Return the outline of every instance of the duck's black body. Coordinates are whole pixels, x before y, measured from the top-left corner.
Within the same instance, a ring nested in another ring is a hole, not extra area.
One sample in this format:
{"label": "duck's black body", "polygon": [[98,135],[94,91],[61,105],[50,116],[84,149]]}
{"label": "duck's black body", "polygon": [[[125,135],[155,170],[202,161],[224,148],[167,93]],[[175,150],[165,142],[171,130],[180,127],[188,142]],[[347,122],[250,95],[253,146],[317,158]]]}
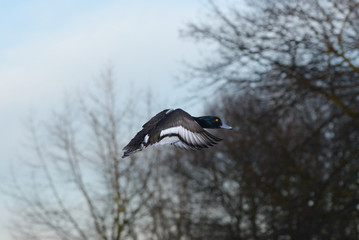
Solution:
{"label": "duck's black body", "polygon": [[129,156],[129,155],[141,150],[150,145],[161,144],[170,144],[180,148],[193,149],[200,149],[215,145],[221,139],[207,132],[202,128],[221,128],[230,129],[232,128],[222,123],[222,122],[218,117],[210,116],[198,117],[193,117],[181,109],[171,110],[173,109],[167,109],[162,111],[153,117],[146,123],[143,125],[143,129],[139,132],[136,135],[123,150],[125,151],[123,157]]}

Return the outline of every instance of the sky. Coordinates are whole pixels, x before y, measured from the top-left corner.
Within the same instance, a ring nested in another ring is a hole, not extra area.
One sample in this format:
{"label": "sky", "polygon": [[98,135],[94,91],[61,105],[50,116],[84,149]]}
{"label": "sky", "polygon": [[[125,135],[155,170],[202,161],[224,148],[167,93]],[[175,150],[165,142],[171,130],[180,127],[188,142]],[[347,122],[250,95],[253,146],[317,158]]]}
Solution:
{"label": "sky", "polygon": [[[30,113],[35,112],[45,119],[53,110],[62,105],[65,92],[92,83],[107,68],[111,66],[117,79],[126,87],[132,84],[136,87],[151,88],[155,94],[161,95],[162,99],[170,99],[167,104],[173,104],[186,93],[184,89],[179,88],[176,78],[184,69],[183,61],[192,62],[198,58],[198,52],[194,42],[180,38],[179,30],[184,28],[187,23],[195,19],[201,9],[202,1],[184,0],[173,1],[157,0],[148,1],[142,0],[113,1],[109,0],[95,1],[73,0],[51,1],[39,0],[27,1],[23,0],[7,1],[0,0],[0,143],[0,190],[5,188],[11,179],[8,171],[15,158],[22,153],[25,134],[24,122]],[[10,200],[0,191],[0,240],[10,240],[6,227],[10,214],[7,209]]]}

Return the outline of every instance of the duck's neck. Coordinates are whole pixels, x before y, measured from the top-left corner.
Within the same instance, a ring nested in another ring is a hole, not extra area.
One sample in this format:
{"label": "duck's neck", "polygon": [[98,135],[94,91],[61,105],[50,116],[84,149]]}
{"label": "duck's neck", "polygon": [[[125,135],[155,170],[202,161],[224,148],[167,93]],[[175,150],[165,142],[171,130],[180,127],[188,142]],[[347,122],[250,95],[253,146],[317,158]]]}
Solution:
{"label": "duck's neck", "polygon": [[212,128],[212,125],[207,121],[208,117],[206,116],[202,116],[204,117],[194,117],[194,119],[198,124],[204,128]]}

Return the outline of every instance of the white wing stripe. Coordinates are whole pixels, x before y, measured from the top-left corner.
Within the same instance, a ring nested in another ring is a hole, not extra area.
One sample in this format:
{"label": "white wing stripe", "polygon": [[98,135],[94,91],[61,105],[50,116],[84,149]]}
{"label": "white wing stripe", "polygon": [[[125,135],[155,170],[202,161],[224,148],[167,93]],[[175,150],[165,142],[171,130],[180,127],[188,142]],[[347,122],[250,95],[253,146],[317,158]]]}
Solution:
{"label": "white wing stripe", "polygon": [[194,147],[196,144],[196,142],[193,135],[195,134],[187,130],[187,134],[190,142]]}
{"label": "white wing stripe", "polygon": [[184,129],[185,138],[186,142],[189,142],[187,143],[192,144],[190,134],[188,130]]}
{"label": "white wing stripe", "polygon": [[187,148],[198,148],[207,146],[211,146],[217,143],[216,142],[216,141],[209,136],[211,135],[207,135],[205,131],[202,133],[198,133],[192,132],[189,130],[181,126],[175,126],[161,131],[160,134],[161,137],[168,135],[179,135],[183,140],[182,144],[176,143],[172,143],[175,145],[181,147],[180,145],[184,145],[186,149]]}
{"label": "white wing stripe", "polygon": [[198,141],[196,137],[197,134],[193,133],[190,133],[191,138],[192,142],[193,145],[196,146],[198,145]]}
{"label": "white wing stripe", "polygon": [[162,130],[160,134],[160,136],[168,135],[173,134],[179,134],[179,132],[182,127],[181,126],[177,126],[175,127],[174,127]]}
{"label": "white wing stripe", "polygon": [[144,143],[147,143],[149,138],[149,135],[147,133],[144,138]]}
{"label": "white wing stripe", "polygon": [[195,134],[193,135],[196,141],[196,145],[203,145],[203,141],[201,139],[199,134]]}
{"label": "white wing stripe", "polygon": [[206,141],[204,137],[202,135],[198,135],[200,139],[202,144],[205,145],[206,145]]}
{"label": "white wing stripe", "polygon": [[190,133],[191,138],[192,140],[192,144],[196,146],[197,144],[198,146],[198,140],[197,142],[196,135],[198,135],[194,133]]}

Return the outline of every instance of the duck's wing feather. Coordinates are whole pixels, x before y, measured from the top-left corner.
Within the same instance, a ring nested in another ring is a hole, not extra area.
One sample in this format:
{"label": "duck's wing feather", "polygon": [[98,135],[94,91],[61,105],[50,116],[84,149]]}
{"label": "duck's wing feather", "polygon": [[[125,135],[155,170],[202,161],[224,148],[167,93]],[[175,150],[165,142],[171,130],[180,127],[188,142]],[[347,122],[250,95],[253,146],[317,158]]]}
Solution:
{"label": "duck's wing feather", "polygon": [[133,153],[139,151],[141,151],[143,147],[143,140],[145,136],[148,133],[144,130],[146,129],[142,129],[141,131],[136,134],[134,138],[130,139],[132,140],[122,149],[125,151],[123,156],[121,157],[125,157],[128,156]]}
{"label": "duck's wing feather", "polygon": [[136,134],[134,138],[130,139],[132,140],[122,149],[125,151],[123,157],[129,156],[131,154],[138,151],[141,151],[144,146],[143,143],[146,136],[151,129],[156,126],[156,125],[166,114],[167,113],[171,111],[170,109],[165,109],[153,117],[147,122],[143,125],[143,129]]}
{"label": "duck's wing feather", "polygon": [[160,120],[164,118],[164,115],[165,117],[167,113],[171,111],[171,109],[166,109],[157,114],[153,117],[147,122],[142,126],[145,129],[150,129],[156,125]]}
{"label": "duck's wing feather", "polygon": [[181,141],[173,144],[174,145],[182,148],[197,149],[206,148],[213,145],[222,140],[206,131],[195,121],[191,115],[181,109],[177,109],[167,114],[166,118],[160,120],[156,127],[158,132],[160,130],[160,138],[175,136],[177,136]]}

